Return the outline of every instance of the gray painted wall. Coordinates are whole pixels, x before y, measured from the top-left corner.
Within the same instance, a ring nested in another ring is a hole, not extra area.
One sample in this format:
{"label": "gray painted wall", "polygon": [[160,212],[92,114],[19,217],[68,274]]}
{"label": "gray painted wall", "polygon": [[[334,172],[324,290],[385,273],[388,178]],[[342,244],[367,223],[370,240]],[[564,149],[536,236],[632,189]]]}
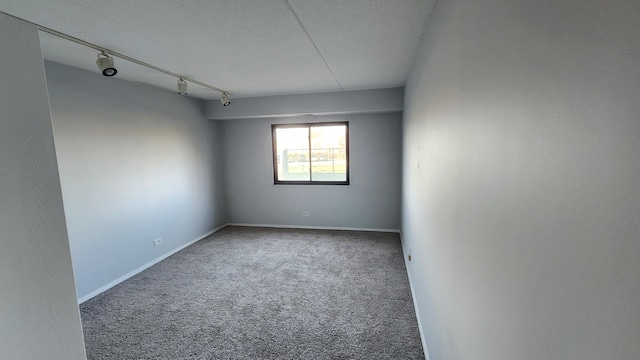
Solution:
{"label": "gray painted wall", "polygon": [[405,251],[412,251],[413,259],[408,265],[431,360],[640,359],[640,100],[640,6],[636,0],[610,2],[567,0],[560,1],[498,0],[475,1],[439,0],[405,93],[402,230]]}
{"label": "gray painted wall", "polygon": [[[82,298],[121,277],[216,228],[225,223],[219,123],[203,119],[200,101],[151,87],[111,78],[54,63],[46,62],[46,70],[62,188],[78,295]],[[162,238],[162,244],[154,246],[153,239]]]}
{"label": "gray painted wall", "polygon": [[0,65],[0,188],[0,356],[4,359],[41,359],[62,360],[85,359],[83,340],[79,312],[75,296],[74,282],[54,144],[44,71],[37,28],[33,26],[0,13]]}
{"label": "gray painted wall", "polygon": [[[234,223],[363,228],[398,229],[400,224],[401,144],[401,113],[314,117],[278,119],[255,119],[223,121],[225,164],[224,169],[227,198],[228,222]],[[349,120],[350,162],[350,186],[311,185],[273,185],[273,178],[271,128],[271,123],[336,121]],[[302,211],[310,211],[310,217],[302,217]]]}

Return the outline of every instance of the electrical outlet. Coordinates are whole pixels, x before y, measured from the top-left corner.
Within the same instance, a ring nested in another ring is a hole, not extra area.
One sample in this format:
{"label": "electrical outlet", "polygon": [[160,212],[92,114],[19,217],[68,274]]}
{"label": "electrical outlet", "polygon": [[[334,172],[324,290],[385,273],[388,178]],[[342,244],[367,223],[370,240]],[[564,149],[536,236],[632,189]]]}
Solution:
{"label": "electrical outlet", "polygon": [[162,242],[162,238],[157,238],[159,239],[155,239],[153,242],[155,247],[156,246],[157,246],[161,244]]}
{"label": "electrical outlet", "polygon": [[308,211],[303,211],[303,215],[304,217],[308,217],[310,216],[310,212]]}

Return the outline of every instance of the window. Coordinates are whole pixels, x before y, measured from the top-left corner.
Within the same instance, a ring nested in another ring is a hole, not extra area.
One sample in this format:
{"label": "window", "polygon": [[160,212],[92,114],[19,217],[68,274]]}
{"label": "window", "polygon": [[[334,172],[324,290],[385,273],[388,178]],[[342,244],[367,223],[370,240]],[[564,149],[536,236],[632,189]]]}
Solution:
{"label": "window", "polygon": [[334,122],[330,123],[288,124],[272,125],[273,166],[274,170],[274,184],[318,184],[349,185],[349,179],[348,122]]}

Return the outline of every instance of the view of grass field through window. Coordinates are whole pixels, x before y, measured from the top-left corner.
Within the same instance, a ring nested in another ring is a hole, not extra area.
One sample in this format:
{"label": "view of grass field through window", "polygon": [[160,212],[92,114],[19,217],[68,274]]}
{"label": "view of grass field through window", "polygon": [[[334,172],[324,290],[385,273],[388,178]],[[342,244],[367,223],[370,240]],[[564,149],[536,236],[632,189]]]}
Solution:
{"label": "view of grass field through window", "polygon": [[274,161],[275,183],[319,183],[348,184],[348,123],[315,123],[317,124],[273,125]]}

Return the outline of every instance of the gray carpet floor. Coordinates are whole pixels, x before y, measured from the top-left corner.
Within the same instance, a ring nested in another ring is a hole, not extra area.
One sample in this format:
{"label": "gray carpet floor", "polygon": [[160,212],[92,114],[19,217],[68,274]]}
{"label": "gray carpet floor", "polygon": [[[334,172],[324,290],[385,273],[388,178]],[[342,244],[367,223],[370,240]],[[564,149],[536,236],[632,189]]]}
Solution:
{"label": "gray carpet floor", "polygon": [[80,305],[88,359],[420,359],[424,358],[398,234],[369,232],[227,227]]}

